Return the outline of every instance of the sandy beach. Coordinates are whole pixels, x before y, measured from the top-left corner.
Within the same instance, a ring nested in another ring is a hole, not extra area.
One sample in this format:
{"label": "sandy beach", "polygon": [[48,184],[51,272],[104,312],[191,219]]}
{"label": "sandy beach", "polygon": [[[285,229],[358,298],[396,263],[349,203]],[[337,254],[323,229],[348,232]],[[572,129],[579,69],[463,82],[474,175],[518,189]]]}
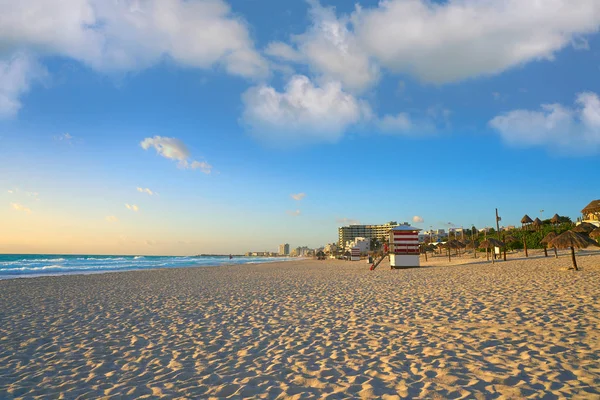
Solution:
{"label": "sandy beach", "polygon": [[495,264],[466,256],[453,259],[450,265],[445,257],[429,258],[420,269],[390,270],[384,263],[373,272],[365,261],[304,261],[209,268],[191,268],[5,280],[0,282],[0,399],[41,396],[48,398],[212,398],[596,398],[600,397],[600,251],[578,252],[579,272],[569,271],[570,256],[564,251],[558,259],[542,257],[538,250],[528,260],[518,254]]}

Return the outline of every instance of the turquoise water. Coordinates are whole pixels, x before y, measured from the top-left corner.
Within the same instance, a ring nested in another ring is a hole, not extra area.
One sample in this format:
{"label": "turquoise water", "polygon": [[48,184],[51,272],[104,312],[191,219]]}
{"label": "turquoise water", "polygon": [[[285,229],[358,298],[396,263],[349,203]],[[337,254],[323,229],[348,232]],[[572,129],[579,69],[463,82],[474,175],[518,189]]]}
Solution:
{"label": "turquoise water", "polygon": [[119,256],[85,255],[11,254],[0,254],[0,279],[6,279],[19,277],[92,273],[117,271],[140,270],[162,268],[233,265],[270,262],[290,260],[287,258],[265,257],[234,257],[230,260],[228,256]]}

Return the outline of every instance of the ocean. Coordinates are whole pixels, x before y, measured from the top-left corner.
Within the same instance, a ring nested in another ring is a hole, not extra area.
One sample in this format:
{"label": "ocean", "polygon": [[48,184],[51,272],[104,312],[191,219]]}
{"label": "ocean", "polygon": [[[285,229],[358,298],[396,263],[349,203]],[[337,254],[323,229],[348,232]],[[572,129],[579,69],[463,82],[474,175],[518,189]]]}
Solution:
{"label": "ocean", "polygon": [[139,270],[166,268],[202,266],[216,266],[260,263],[291,260],[286,257],[251,257],[235,256],[231,259],[227,256],[133,256],[77,255],[18,254],[0,254],[0,279],[7,279],[23,277],[75,274],[85,274],[105,272]]}

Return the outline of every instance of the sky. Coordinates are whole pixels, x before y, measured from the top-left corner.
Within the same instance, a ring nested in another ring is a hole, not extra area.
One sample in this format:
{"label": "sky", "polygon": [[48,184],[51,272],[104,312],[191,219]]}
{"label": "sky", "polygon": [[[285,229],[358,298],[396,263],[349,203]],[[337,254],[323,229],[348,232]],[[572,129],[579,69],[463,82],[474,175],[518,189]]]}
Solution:
{"label": "sky", "polygon": [[279,244],[316,247],[337,241],[337,227],[355,223],[374,224],[404,220],[422,229],[494,225],[496,207],[504,225],[517,225],[524,214],[545,219],[556,213],[576,219],[589,201],[600,198],[597,182],[600,165],[600,3],[596,0],[561,0],[543,1],[501,0],[276,1],[272,0],[29,0],[25,2],[0,1],[0,253],[135,254],[182,255],[277,250]]}

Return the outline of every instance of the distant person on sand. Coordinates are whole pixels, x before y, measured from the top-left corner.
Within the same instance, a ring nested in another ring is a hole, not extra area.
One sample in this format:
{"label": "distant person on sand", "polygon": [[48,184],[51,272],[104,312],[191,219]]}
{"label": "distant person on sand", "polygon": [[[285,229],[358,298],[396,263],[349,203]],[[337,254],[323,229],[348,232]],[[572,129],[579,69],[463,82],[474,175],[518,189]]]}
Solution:
{"label": "distant person on sand", "polygon": [[233,258],[231,254],[230,253],[229,258],[231,260]]}

